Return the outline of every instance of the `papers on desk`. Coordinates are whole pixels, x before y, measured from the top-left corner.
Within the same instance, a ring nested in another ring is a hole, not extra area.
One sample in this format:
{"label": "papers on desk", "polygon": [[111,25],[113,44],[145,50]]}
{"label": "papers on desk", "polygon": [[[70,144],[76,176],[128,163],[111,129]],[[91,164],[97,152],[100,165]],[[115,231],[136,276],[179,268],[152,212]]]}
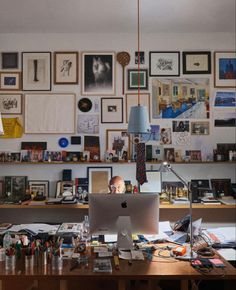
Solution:
{"label": "papers on desk", "polygon": [[59,227],[57,233],[81,233],[82,228],[83,224],[81,223],[62,223]]}
{"label": "papers on desk", "polygon": [[236,261],[236,250],[231,248],[226,248],[228,249],[220,249],[216,251],[226,260],[229,261]]}
{"label": "papers on desk", "polygon": [[17,232],[24,231],[32,235],[36,235],[40,233],[47,233],[53,235],[57,232],[59,225],[53,225],[36,223],[34,224],[26,224],[14,225],[8,230],[11,232]]}
{"label": "papers on desk", "polygon": [[125,251],[119,250],[119,257],[120,259],[131,260],[144,260],[144,256],[142,251],[140,250],[135,250]]}
{"label": "papers on desk", "polygon": [[229,243],[236,243],[236,228],[234,227],[220,227],[218,228],[213,228],[205,230],[204,232],[213,244],[216,243],[226,244]]}

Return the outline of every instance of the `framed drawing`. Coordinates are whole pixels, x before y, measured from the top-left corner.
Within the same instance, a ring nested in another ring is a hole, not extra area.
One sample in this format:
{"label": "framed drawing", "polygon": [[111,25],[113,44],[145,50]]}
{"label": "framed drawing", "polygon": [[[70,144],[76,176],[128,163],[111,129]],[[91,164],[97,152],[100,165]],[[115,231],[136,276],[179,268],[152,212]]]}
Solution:
{"label": "framed drawing", "polygon": [[101,98],[101,123],[123,123],[123,98]]}
{"label": "framed drawing", "polygon": [[82,134],[80,133],[91,134],[98,134],[99,132],[99,115],[97,114],[78,114],[77,119],[77,133]]}
{"label": "framed drawing", "polygon": [[214,55],[214,87],[218,87],[218,88],[222,87],[235,88],[236,86],[236,51],[231,51],[233,52],[215,52]]}
{"label": "framed drawing", "polygon": [[[139,87],[140,89],[141,90],[148,90],[148,70],[146,69],[140,69],[140,71],[138,69],[129,69],[127,70],[128,80],[127,84],[128,90],[137,90]],[[139,75],[138,77],[139,71],[140,73],[140,84],[138,83],[139,81],[138,82]]]}
{"label": "framed drawing", "polygon": [[18,52],[2,52],[1,57],[2,55],[1,61],[2,59],[2,69],[18,69]]}
{"label": "framed drawing", "polygon": [[21,81],[20,76],[21,76],[20,72],[0,72],[0,90],[20,90],[21,86]]}
{"label": "framed drawing", "polygon": [[[30,134],[53,134],[51,133],[59,134],[63,133],[74,134],[75,132],[75,95],[70,93],[66,94],[46,94],[40,93],[38,94],[25,94],[25,103],[24,101],[25,108],[24,112],[25,122],[25,133]],[[44,110],[46,106],[47,110]]]}
{"label": "framed drawing", "polygon": [[82,59],[81,88],[81,95],[115,95],[115,52],[82,52],[81,55]]}
{"label": "framed drawing", "polygon": [[5,192],[6,196],[13,196],[11,197],[21,196],[26,194],[27,184],[27,176],[5,176],[4,179]]}
{"label": "framed drawing", "polygon": [[88,186],[89,193],[107,193],[109,192],[108,187],[109,182],[112,177],[113,173],[112,172],[112,167],[88,167],[87,170]]}
{"label": "framed drawing", "polygon": [[23,74],[22,81],[23,90],[32,91],[50,91],[51,89],[51,52],[22,52],[22,70]]}
{"label": "framed drawing", "polygon": [[106,150],[114,150],[119,160],[127,161],[129,159],[130,151],[130,139],[126,129],[109,129],[107,130],[106,131]]}
{"label": "framed drawing", "polygon": [[179,66],[180,60],[180,52],[176,51],[150,51],[149,54],[149,75],[152,76],[179,76],[180,74],[180,70]]}
{"label": "framed drawing", "polygon": [[209,51],[185,51],[182,53],[183,69],[183,74],[210,74],[211,72],[211,52]]}
{"label": "framed drawing", "polygon": [[[127,93],[126,96],[126,121],[128,124],[130,110],[132,106],[137,106],[138,104],[138,94],[136,93]],[[148,110],[149,114],[149,121],[150,119],[150,94],[148,93],[141,93],[140,96],[140,105],[146,106]]]}
{"label": "framed drawing", "polygon": [[78,82],[78,52],[54,52],[54,84],[77,84]]}
{"label": "framed drawing", "polygon": [[209,135],[209,122],[201,122],[195,121],[197,122],[191,122],[191,135]]}
{"label": "framed drawing", "polygon": [[33,197],[34,198],[47,197],[45,198],[49,197],[49,181],[45,180],[31,180],[29,181],[28,182],[28,186],[30,193]]}
{"label": "framed drawing", "polygon": [[22,94],[0,94],[0,112],[3,114],[13,114],[17,115],[18,114],[22,114]]}

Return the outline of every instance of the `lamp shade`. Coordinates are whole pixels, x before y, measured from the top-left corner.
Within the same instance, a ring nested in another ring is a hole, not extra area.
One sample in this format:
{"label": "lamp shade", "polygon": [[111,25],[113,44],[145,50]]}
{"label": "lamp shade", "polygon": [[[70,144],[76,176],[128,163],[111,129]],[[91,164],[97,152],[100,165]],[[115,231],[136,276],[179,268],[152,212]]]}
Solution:
{"label": "lamp shade", "polygon": [[1,114],[0,112],[0,135],[3,135],[4,134],[3,127],[3,126]]}
{"label": "lamp shade", "polygon": [[149,116],[148,111],[146,106],[137,105],[139,106],[135,106],[131,107],[129,118],[128,129],[128,133],[130,134],[134,134],[149,133],[150,131],[150,129]]}

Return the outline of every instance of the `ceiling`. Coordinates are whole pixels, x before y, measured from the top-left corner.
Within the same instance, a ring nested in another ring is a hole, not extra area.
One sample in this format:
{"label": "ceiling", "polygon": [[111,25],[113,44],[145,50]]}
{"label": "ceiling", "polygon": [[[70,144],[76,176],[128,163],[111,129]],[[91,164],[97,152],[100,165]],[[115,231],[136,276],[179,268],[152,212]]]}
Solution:
{"label": "ceiling", "polygon": [[[0,0],[0,33],[114,33],[129,33],[136,32],[137,26],[137,0]],[[140,0],[141,26],[141,31],[147,33],[194,33],[231,32],[235,32],[235,0]]]}

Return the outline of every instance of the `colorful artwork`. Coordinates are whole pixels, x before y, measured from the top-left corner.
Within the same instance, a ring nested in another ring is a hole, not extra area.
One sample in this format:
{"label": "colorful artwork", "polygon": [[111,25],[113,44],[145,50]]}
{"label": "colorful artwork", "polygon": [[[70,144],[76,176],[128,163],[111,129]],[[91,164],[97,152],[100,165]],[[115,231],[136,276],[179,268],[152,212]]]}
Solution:
{"label": "colorful artwork", "polygon": [[216,94],[214,106],[217,107],[235,107],[236,101],[236,92],[216,92]]}

